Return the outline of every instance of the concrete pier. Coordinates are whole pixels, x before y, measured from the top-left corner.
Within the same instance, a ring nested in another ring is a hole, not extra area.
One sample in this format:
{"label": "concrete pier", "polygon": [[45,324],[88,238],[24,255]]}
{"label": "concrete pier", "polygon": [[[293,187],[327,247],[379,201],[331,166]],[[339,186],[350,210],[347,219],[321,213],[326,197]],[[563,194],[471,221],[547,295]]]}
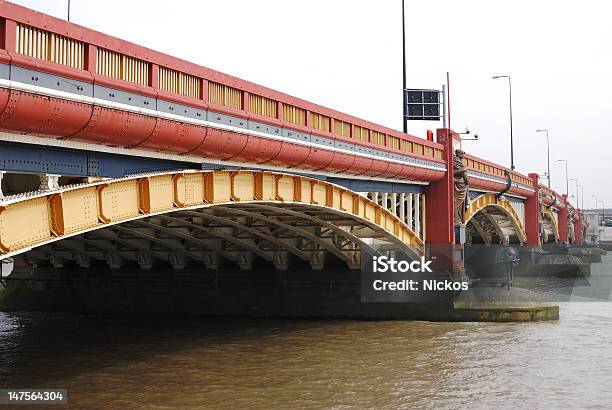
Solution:
{"label": "concrete pier", "polygon": [[88,314],[108,313],[151,314],[186,314],[190,315],[308,319],[317,318],[338,318],[376,320],[482,321],[525,321],[558,319],[558,307],[532,302],[526,304],[456,303],[456,293],[448,292],[446,301],[437,302],[373,303],[362,302],[359,273],[345,270],[279,272],[262,270],[221,272],[209,270],[193,271],[153,271],[146,273],[139,271],[98,271],[73,267],[60,269],[39,268],[33,273],[16,273],[0,291],[0,310],[65,311]]}

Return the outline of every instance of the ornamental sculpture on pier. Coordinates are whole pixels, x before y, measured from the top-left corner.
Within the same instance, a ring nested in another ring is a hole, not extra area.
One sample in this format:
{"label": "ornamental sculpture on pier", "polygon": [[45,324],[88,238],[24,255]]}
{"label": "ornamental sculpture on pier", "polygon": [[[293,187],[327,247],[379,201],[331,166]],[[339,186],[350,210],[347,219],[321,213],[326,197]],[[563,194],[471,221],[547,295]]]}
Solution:
{"label": "ornamental sculpture on pier", "polygon": [[467,169],[463,163],[464,153],[461,149],[457,149],[454,154],[453,161],[454,189],[454,220],[455,224],[465,224],[465,216],[468,203],[468,194],[469,182],[467,174]]}

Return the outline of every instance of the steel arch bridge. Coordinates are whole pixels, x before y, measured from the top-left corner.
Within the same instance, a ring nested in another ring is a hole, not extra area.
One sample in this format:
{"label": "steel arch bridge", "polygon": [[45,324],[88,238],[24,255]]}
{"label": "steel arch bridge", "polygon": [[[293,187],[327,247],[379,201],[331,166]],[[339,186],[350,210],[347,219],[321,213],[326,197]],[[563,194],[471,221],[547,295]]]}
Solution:
{"label": "steel arch bridge", "polygon": [[392,244],[397,249],[413,256],[423,254],[423,241],[391,212],[363,196],[339,186],[324,181],[288,174],[243,170],[237,171],[192,171],[150,174],[67,187],[56,191],[9,198],[0,206],[0,256],[13,256],[29,251],[28,256],[33,259],[50,260],[53,265],[59,267],[66,261],[74,261],[87,268],[93,260],[103,260],[112,268],[117,268],[129,261],[137,262],[143,269],[150,269],[156,261],[166,261],[179,270],[189,261],[201,262],[209,268],[219,267],[219,257],[234,262],[242,269],[249,269],[255,256],[270,262],[278,269],[287,269],[290,255],[308,263],[314,269],[323,269],[327,255],[332,255],[346,263],[350,269],[361,269],[361,251],[376,254],[375,245]]}
{"label": "steel arch bridge", "polygon": [[[198,260],[210,268],[227,259],[246,270],[253,260],[263,259],[284,270],[292,257],[321,270],[327,254],[355,268],[359,265],[358,251],[393,245],[416,257],[438,247],[450,271],[462,263],[455,232],[453,179],[455,150],[461,146],[460,135],[444,127],[421,138],[362,119],[13,4],[0,0],[0,259],[18,255],[59,265],[72,260],[84,267],[99,259],[116,268],[131,260],[146,269],[163,260],[178,268]],[[515,243],[535,247],[552,242],[582,243],[585,222],[580,210],[572,206],[566,197],[540,184],[538,173],[524,174],[467,153],[463,159],[472,198],[467,214],[468,240],[480,238],[485,242]],[[98,181],[72,185],[67,181]]]}
{"label": "steel arch bridge", "polygon": [[484,194],[473,199],[470,203],[466,212],[466,224],[469,228],[469,235],[477,235],[481,237],[485,243],[491,243],[495,236],[501,244],[517,243],[522,244],[526,243],[526,234],[522,223],[517,213],[509,201],[499,197],[495,194]]}

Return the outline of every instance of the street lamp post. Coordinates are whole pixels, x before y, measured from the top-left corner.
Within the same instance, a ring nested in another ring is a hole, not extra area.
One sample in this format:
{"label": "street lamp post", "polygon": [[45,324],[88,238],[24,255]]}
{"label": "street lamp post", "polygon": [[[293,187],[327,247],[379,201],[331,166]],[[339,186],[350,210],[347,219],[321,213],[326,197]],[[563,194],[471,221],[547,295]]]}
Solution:
{"label": "street lamp post", "polygon": [[592,195],[592,196],[595,200],[595,209],[597,216],[597,224],[599,225],[600,216],[598,208],[598,199],[597,195],[593,194]]}
{"label": "street lamp post", "polygon": [[550,162],[550,150],[549,135],[549,131],[546,129],[539,129],[535,131],[538,132],[544,132],[546,133],[547,145],[547,174],[548,186],[550,189],[551,185]]}
{"label": "street lamp post", "polygon": [[402,0],[402,44],[403,66],[403,85],[402,89],[403,99],[403,115],[402,120],[403,128],[403,132],[407,134],[407,106],[406,83],[406,60],[405,27],[405,7],[404,0]]}
{"label": "street lamp post", "polygon": [[509,104],[510,126],[510,142],[511,164],[511,169],[514,170],[515,168],[514,162],[513,145],[513,129],[512,106],[512,96],[511,77],[508,75],[498,75],[492,77],[493,79],[506,78],[508,79],[509,91]]}
{"label": "street lamp post", "polygon": [[576,185],[576,207],[579,208],[579,188],[578,179],[576,178],[571,178],[570,180],[574,181]]}
{"label": "street lamp post", "polygon": [[566,185],[566,190],[565,194],[568,195],[569,195],[569,189],[568,170],[568,161],[564,159],[558,159],[558,162],[563,162],[565,163],[565,167]]}
{"label": "street lamp post", "polygon": [[580,190],[580,202],[578,202],[578,197],[577,200],[577,204],[580,204],[580,209],[584,210],[584,188],[582,185],[578,184],[577,185],[577,189],[579,186]]}

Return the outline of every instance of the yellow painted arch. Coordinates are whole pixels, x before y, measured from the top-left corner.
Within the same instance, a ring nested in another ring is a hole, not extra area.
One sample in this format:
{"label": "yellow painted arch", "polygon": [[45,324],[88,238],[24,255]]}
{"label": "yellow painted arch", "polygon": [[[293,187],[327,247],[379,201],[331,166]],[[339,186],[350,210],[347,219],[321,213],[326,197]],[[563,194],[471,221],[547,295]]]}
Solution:
{"label": "yellow painted arch", "polygon": [[417,249],[422,255],[423,241],[396,216],[376,203],[343,187],[320,180],[295,175],[262,171],[239,170],[193,171],[189,170],[128,177],[63,188],[55,191],[35,193],[6,199],[0,203],[0,259],[22,253],[32,248],[66,238],[120,223],[169,212],[236,203],[299,204],[314,208],[322,208],[357,219],[366,226],[386,231],[390,240],[406,249]]}
{"label": "yellow painted arch", "polygon": [[552,229],[553,227],[553,233],[555,238],[555,242],[559,240],[559,232],[557,220],[553,212],[550,208],[546,207],[544,207],[544,217],[545,217],[551,221]]}
{"label": "yellow painted arch", "polygon": [[466,224],[480,211],[488,207],[492,207],[503,212],[512,221],[520,241],[524,243],[526,239],[526,234],[522,223],[516,212],[508,200],[497,198],[496,194],[485,194],[477,197],[471,201],[466,212],[465,219]]}

